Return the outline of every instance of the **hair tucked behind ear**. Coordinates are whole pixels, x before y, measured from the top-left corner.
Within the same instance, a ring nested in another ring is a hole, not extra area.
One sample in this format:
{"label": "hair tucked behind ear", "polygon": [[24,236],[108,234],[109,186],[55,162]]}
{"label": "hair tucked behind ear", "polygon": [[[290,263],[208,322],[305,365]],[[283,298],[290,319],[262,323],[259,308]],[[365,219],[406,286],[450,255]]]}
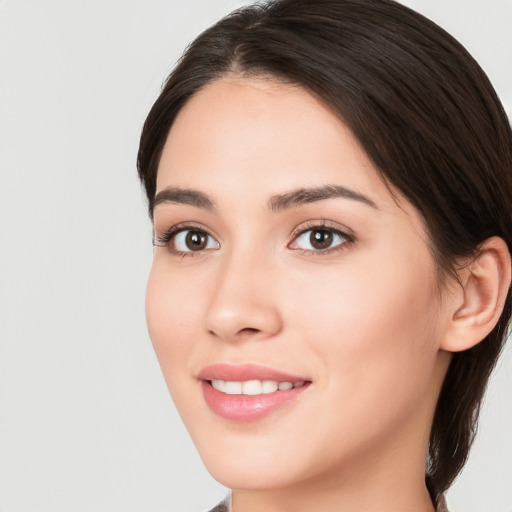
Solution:
{"label": "hair tucked behind ear", "polygon": [[[145,186],[151,213],[155,193],[157,168],[167,135],[178,112],[190,97],[208,83],[226,74],[266,75],[302,86],[327,104],[349,126],[385,179],[403,193],[422,214],[429,232],[431,247],[441,277],[453,272],[456,259],[474,254],[479,244],[493,235],[503,238],[510,249],[512,240],[512,136],[509,123],[496,94],[483,71],[462,46],[443,30],[422,16],[391,0],[283,0],[243,8],[222,20],[199,36],[188,49],[170,77],[148,116],[142,132],[138,160],[139,175]],[[489,377],[504,343],[512,306],[509,292],[501,319],[495,329],[473,349],[454,355],[440,395],[431,433],[426,481],[434,501],[448,488],[465,463],[474,436],[480,404]]]}

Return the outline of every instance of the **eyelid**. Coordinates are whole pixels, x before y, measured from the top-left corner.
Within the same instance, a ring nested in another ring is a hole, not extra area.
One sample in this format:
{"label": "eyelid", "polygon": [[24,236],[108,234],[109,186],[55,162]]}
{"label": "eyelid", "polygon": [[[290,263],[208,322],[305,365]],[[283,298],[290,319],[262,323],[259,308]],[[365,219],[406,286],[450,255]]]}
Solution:
{"label": "eyelid", "polygon": [[[288,243],[287,247],[293,250],[301,250],[307,254],[315,254],[319,255],[341,250],[343,250],[347,244],[351,244],[356,240],[352,230],[337,223],[322,219],[318,221],[308,221],[295,228],[290,236],[292,240]],[[292,248],[291,245],[301,236],[309,231],[313,231],[315,230],[321,230],[330,231],[340,236],[345,239],[345,241],[333,247],[315,250],[297,248]]]}
{"label": "eyelid", "polygon": [[346,226],[326,219],[321,219],[319,220],[307,221],[294,228],[289,237],[293,239],[307,231],[314,229],[319,229],[332,230],[341,233],[345,237],[351,241],[355,241],[355,236],[352,230]]}
{"label": "eyelid", "polygon": [[[197,223],[193,222],[180,222],[180,223],[164,228],[160,234],[157,234],[159,230],[154,229],[153,241],[153,245],[159,246],[164,245],[168,242],[168,239],[180,231],[188,229],[195,229],[203,231],[208,232],[204,227]],[[160,245],[156,242],[162,243]]]}
{"label": "eyelid", "polygon": [[195,251],[183,251],[177,250],[171,247],[171,243],[176,237],[176,236],[185,231],[197,231],[204,232],[209,237],[216,242],[219,248],[220,244],[217,237],[212,234],[209,229],[205,228],[203,225],[193,221],[188,222],[182,222],[174,225],[163,231],[160,235],[154,234],[153,241],[153,245],[156,247],[166,247],[171,254],[184,257],[185,256],[198,256],[212,248],[207,248]]}

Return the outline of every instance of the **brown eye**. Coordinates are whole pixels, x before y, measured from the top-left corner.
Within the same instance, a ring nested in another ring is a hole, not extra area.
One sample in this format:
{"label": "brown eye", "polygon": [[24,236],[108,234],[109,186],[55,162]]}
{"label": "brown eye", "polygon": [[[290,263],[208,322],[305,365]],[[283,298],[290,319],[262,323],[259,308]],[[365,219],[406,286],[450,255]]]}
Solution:
{"label": "brown eye", "polygon": [[183,229],[176,232],[170,232],[164,237],[159,239],[160,243],[168,246],[170,251],[178,254],[196,252],[212,249],[219,249],[220,245],[213,237],[203,230],[195,229]]}
{"label": "brown eye", "polygon": [[326,249],[330,247],[333,241],[333,233],[329,231],[325,230],[311,230],[310,239],[310,243],[313,248],[321,250]]}
{"label": "brown eye", "polygon": [[342,245],[351,240],[351,238],[338,229],[319,226],[304,230],[298,235],[289,247],[292,249],[300,249],[312,253],[317,252],[319,253],[326,252],[332,249],[341,248]]}
{"label": "brown eye", "polygon": [[208,236],[205,232],[199,231],[187,231],[185,238],[185,243],[188,249],[192,251],[197,251],[206,248],[208,240]]}

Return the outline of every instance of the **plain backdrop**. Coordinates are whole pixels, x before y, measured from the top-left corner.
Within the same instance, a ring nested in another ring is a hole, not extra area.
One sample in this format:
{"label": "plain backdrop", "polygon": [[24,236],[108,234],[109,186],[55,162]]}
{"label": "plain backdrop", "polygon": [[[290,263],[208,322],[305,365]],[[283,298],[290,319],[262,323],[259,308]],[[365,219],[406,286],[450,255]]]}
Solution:
{"label": "plain backdrop", "polygon": [[[227,491],[206,473],[172,404],[146,332],[144,313],[144,289],[152,255],[150,228],[134,164],[141,125],[166,76],[188,42],[204,28],[243,2],[230,0],[0,0],[0,512],[201,512],[220,500]],[[467,467],[448,495],[452,512],[512,512],[512,353],[509,346],[492,380],[483,411],[480,432]],[[435,20],[459,38],[483,65],[510,112],[512,103],[512,0],[411,0],[404,2]]]}

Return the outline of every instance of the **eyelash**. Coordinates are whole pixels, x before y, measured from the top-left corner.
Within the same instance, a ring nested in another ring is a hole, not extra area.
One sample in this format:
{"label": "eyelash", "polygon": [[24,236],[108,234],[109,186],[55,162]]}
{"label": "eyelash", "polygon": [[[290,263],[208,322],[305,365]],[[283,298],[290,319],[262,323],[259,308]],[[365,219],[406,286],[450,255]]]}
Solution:
{"label": "eyelash", "polygon": [[301,251],[301,255],[310,256],[326,255],[338,252],[346,249],[348,244],[349,245],[355,242],[355,238],[339,228],[328,224],[325,220],[319,221],[308,222],[304,225],[302,225],[292,232],[292,241],[288,246],[292,243],[296,242],[301,236],[310,231],[324,231],[341,237],[344,241],[334,247],[318,250],[310,250],[297,248],[291,250],[296,250]]}
{"label": "eyelash", "polygon": [[213,238],[204,228],[199,225],[186,223],[182,223],[171,227],[161,235],[159,235],[153,243],[154,246],[159,247],[166,247],[172,255],[184,257],[193,257],[201,255],[205,250],[197,251],[180,251],[176,250],[172,247],[172,243],[178,234],[187,231],[195,231],[204,233],[209,237]]}
{"label": "eyelash", "polygon": [[[310,231],[325,231],[337,236],[341,237],[344,241],[333,247],[317,250],[294,248],[292,250],[302,251],[300,253],[307,256],[326,255],[345,250],[347,245],[354,243],[354,237],[336,227],[328,225],[325,221],[319,222],[309,222],[293,231],[291,235],[292,241],[286,246],[288,247],[306,233]],[[153,245],[157,247],[167,247],[169,251],[172,255],[184,257],[194,257],[202,255],[206,249],[195,251],[178,251],[172,247],[172,242],[178,234],[187,231],[195,231],[203,233],[208,237],[213,238],[204,228],[199,225],[183,223],[173,226],[155,239]]]}

